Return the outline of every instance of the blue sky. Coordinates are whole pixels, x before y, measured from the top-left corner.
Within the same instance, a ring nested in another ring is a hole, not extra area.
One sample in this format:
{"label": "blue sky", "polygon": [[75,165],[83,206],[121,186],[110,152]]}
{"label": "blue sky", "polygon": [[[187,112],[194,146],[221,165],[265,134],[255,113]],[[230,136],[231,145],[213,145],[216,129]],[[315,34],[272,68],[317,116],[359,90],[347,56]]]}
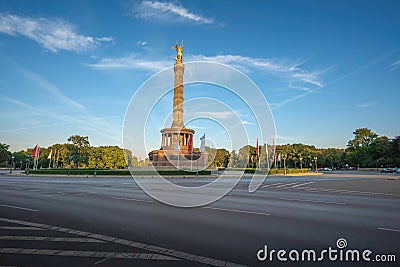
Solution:
{"label": "blue sky", "polygon": [[139,86],[152,75],[174,63],[175,51],[170,48],[178,40],[185,40],[184,61],[205,60],[228,64],[241,70],[258,85],[270,105],[275,120],[278,144],[300,142],[323,147],[344,147],[356,128],[369,127],[378,134],[392,137],[400,134],[398,122],[400,73],[400,3],[396,1],[264,1],[13,1],[2,0],[0,4],[0,125],[1,142],[10,144],[13,151],[32,147],[38,143],[44,147],[57,143],[64,143],[70,134],[88,135],[92,145],[122,145],[122,127],[125,111],[131,98]]}

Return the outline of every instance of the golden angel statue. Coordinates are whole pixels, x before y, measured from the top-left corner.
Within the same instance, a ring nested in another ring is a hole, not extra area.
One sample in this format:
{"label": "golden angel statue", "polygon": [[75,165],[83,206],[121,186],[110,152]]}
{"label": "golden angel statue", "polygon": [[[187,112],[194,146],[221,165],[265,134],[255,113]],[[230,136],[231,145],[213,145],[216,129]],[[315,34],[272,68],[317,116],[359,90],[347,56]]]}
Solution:
{"label": "golden angel statue", "polygon": [[182,45],[178,45],[178,41],[176,41],[176,45],[171,47],[177,51],[177,55],[175,59],[176,61],[176,63],[182,63],[183,59],[182,55],[183,51],[183,40],[181,44]]}

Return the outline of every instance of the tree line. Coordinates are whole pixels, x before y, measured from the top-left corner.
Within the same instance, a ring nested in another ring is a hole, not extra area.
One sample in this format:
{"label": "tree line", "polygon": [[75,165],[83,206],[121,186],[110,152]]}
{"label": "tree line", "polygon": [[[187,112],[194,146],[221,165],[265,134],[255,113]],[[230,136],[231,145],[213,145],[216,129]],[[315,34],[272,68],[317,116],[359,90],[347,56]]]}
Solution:
{"label": "tree line", "polygon": [[[275,157],[268,167],[275,168],[306,168],[313,169],[317,166],[337,169],[354,167],[359,168],[400,167],[400,135],[391,139],[385,136],[380,136],[367,128],[359,128],[353,132],[354,138],[349,140],[345,149],[335,148],[316,148],[315,146],[298,143],[293,144],[279,145],[275,146]],[[87,136],[72,135],[67,139],[68,143],[60,144],[55,144],[49,147],[41,149],[38,161],[38,168],[103,168],[118,169],[130,166],[147,166],[149,162],[148,158],[144,159],[139,158],[130,151],[114,146],[104,146],[92,147]],[[257,155],[255,146],[246,145],[238,150],[229,151],[223,148],[215,148],[205,147],[209,155],[209,164],[216,168],[253,168],[260,166],[264,168],[268,166],[266,150],[272,151],[274,149],[265,144],[258,147],[259,151]],[[9,167],[12,162],[14,168],[25,168],[27,163],[32,169],[33,161],[31,157],[33,148],[22,151],[11,153],[7,144],[0,143],[0,167]]]}
{"label": "tree line", "polygon": [[[38,161],[38,168],[93,168],[118,169],[125,168],[128,164],[124,154],[125,151],[129,163],[135,166],[147,165],[148,161],[133,156],[129,150],[125,150],[117,146],[104,146],[94,147],[90,145],[88,136],[73,135],[67,139],[68,143],[60,144],[55,144],[46,148],[40,148],[40,151]],[[33,161],[32,154],[34,148],[29,148],[24,151],[20,151],[12,153],[8,150],[10,145],[2,144],[0,142],[0,167],[8,167],[13,163],[13,167],[22,169],[28,167],[33,168]]]}
{"label": "tree line", "polygon": [[[316,167],[328,167],[333,169],[356,168],[400,167],[400,135],[391,139],[386,136],[379,136],[371,130],[367,128],[360,128],[353,132],[354,138],[349,140],[345,149],[335,148],[316,148],[315,146],[298,143],[282,145],[276,145],[275,150],[275,157],[269,165],[273,168],[283,168],[284,164],[288,168],[304,168],[315,169]],[[205,148],[209,154],[210,164],[215,167],[241,168],[250,167],[255,168],[258,164],[262,167],[266,167],[266,145],[259,146],[259,154],[257,157],[255,146],[247,145],[239,149],[239,151],[234,150],[229,152],[225,149],[217,149]]]}

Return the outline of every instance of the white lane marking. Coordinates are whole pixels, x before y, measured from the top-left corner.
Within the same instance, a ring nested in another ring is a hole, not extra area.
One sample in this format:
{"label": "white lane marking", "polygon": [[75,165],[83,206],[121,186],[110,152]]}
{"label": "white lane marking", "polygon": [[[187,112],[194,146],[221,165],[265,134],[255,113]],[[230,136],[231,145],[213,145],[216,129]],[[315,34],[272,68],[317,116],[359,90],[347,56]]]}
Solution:
{"label": "white lane marking", "polygon": [[234,212],[250,214],[259,215],[269,216],[271,214],[261,212],[247,211],[243,210],[229,209],[224,208],[210,207],[201,207],[204,209],[208,209],[224,211]]}
{"label": "white lane marking", "polygon": [[98,261],[93,264],[96,265],[106,261],[110,259],[111,258],[105,258],[103,259]]}
{"label": "white lane marking", "polygon": [[379,227],[378,228],[379,230],[390,231],[396,232],[400,232],[400,230],[396,229],[387,228]]}
{"label": "white lane marking", "polygon": [[126,198],[116,197],[112,197],[113,199],[120,200],[134,201],[141,202],[153,203],[155,201],[147,200],[143,200],[131,198]]}
{"label": "white lane marking", "polygon": [[[44,224],[4,218],[0,218],[0,221],[4,222],[17,224],[43,228],[49,230],[57,231],[65,233],[78,235],[93,238],[111,242],[118,244],[135,248],[142,249],[162,254],[165,254],[177,258],[215,266],[236,266],[238,267],[243,265],[211,258],[201,256],[171,249],[166,248],[128,240],[87,232],[65,228],[49,225]],[[107,256],[101,256],[105,258]],[[82,254],[78,255],[81,256]]]}
{"label": "white lane marking", "polygon": [[127,182],[123,183],[124,185],[135,184],[135,183],[130,182]]}
{"label": "white lane marking", "polygon": [[[105,241],[95,239],[91,238],[75,238],[57,237],[37,236],[0,236],[0,240],[5,240],[34,241],[44,241],[65,242],[69,242],[88,243],[105,243]],[[40,230],[45,230],[43,229],[42,229]]]}
{"label": "white lane marking", "polygon": [[279,198],[282,200],[292,201],[309,202],[318,203],[329,204],[346,205],[347,205],[347,203],[341,202],[324,201],[315,200],[305,199],[288,198]]}
{"label": "white lane marking", "polygon": [[0,229],[5,230],[44,230],[44,229],[36,227],[28,227],[12,226],[0,226]]}
{"label": "white lane marking", "polygon": [[5,254],[13,254],[36,255],[40,255],[63,256],[82,257],[103,258],[130,259],[153,260],[181,260],[179,259],[164,255],[149,253],[122,253],[112,252],[90,251],[86,251],[64,250],[42,249],[31,248],[25,249],[27,248],[0,248],[0,253]]}
{"label": "white lane marking", "polygon": [[25,210],[29,211],[38,212],[39,210],[29,208],[14,206],[1,204],[0,206],[2,207],[11,208]]}
{"label": "white lane marking", "polygon": [[353,190],[337,189],[333,189],[315,188],[308,188],[310,189],[306,189],[306,191],[324,191],[332,193],[348,194],[361,195],[370,195],[383,196],[387,196],[400,197],[400,195],[399,194],[381,193],[375,192],[357,191]]}
{"label": "white lane marking", "polygon": [[283,183],[273,183],[275,184],[270,184],[262,186],[262,188],[266,188],[272,186],[279,185]]}
{"label": "white lane marking", "polygon": [[26,191],[35,192],[39,191],[39,189],[38,189],[30,189]]}
{"label": "white lane marking", "polygon": [[299,182],[295,182],[293,183],[289,183],[274,187],[274,189],[280,188],[293,185],[297,184]]}
{"label": "white lane marking", "polygon": [[309,184],[315,183],[313,182],[305,182],[307,183],[302,183],[291,187],[291,188],[295,188]]}

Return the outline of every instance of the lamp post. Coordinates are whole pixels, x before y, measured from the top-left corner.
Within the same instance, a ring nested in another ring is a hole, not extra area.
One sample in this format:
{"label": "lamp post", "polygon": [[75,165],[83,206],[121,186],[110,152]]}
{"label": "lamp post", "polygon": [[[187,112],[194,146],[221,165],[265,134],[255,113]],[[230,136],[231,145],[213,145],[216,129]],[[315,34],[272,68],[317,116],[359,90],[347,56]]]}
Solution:
{"label": "lamp post", "polygon": [[11,160],[10,169],[10,173],[9,171],[10,175],[12,173],[13,163],[14,165],[13,159],[14,161],[14,156],[11,156]]}
{"label": "lamp post", "polygon": [[314,157],[315,163],[315,167],[316,173],[318,173],[318,169],[317,162],[318,157]]}
{"label": "lamp post", "polygon": [[300,169],[302,169],[302,164],[303,158],[301,157],[299,158],[300,162]]}
{"label": "lamp post", "polygon": [[287,172],[286,167],[286,163],[287,155],[285,155],[283,156],[284,166],[284,174],[285,176]]}
{"label": "lamp post", "polygon": [[70,164],[73,157],[70,155],[68,157],[68,176],[70,176]]}
{"label": "lamp post", "polygon": [[101,157],[102,153],[102,151],[99,151],[97,155],[93,150],[92,155],[94,156],[95,160],[95,166],[94,173],[94,177],[96,177],[97,173],[97,168],[98,158]]}
{"label": "lamp post", "polygon": [[26,160],[26,174],[29,175],[30,160],[31,156],[30,154]]}

